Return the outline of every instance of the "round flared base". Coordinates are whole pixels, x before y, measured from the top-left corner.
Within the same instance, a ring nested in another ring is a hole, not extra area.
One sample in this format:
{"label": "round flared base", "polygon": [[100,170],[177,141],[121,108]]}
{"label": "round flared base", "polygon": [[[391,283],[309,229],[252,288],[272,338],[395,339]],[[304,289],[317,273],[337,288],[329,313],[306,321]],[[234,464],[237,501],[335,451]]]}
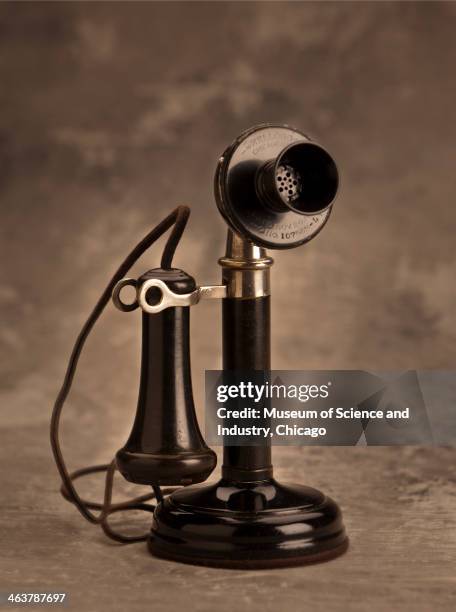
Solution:
{"label": "round flared base", "polygon": [[254,569],[282,567],[322,562],[335,558],[347,551],[348,543],[340,510],[336,503],[319,491],[306,486],[281,484],[272,479],[266,481],[245,483],[222,480],[213,485],[191,486],[174,493],[159,504],[155,512],[148,545],[152,554],[159,557],[192,564],[219,567]]}

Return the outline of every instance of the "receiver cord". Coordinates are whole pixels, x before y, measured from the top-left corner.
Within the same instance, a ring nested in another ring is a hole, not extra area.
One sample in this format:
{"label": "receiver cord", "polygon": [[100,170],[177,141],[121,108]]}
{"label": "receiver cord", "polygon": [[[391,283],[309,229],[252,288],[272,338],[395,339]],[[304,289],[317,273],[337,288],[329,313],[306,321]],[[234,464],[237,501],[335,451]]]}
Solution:
{"label": "receiver cord", "polygon": [[[63,382],[52,411],[50,431],[51,444],[56,464],[62,481],[61,492],[64,498],[75,505],[84,518],[93,523],[100,525],[107,536],[116,541],[126,543],[143,541],[147,539],[147,534],[135,536],[123,535],[112,529],[108,522],[108,517],[117,512],[131,510],[142,510],[153,512],[156,505],[145,503],[153,499],[160,502],[166,494],[171,493],[175,488],[161,490],[158,485],[152,485],[153,493],[142,495],[123,502],[112,504],[113,483],[116,466],[115,459],[109,464],[91,466],[69,473],[63,457],[59,438],[60,420],[63,408],[71,388],[81,353],[90,332],[111,298],[112,292],[117,282],[123,278],[143,253],[172,226],[172,230],[163,249],[160,267],[171,270],[173,257],[190,215],[190,209],[185,206],[179,206],[144,237],[123,261],[103,292],[81,330],[73,347]],[[105,487],[103,503],[94,502],[80,497],[73,483],[78,477],[106,471]],[[101,510],[97,516],[91,510]]]}

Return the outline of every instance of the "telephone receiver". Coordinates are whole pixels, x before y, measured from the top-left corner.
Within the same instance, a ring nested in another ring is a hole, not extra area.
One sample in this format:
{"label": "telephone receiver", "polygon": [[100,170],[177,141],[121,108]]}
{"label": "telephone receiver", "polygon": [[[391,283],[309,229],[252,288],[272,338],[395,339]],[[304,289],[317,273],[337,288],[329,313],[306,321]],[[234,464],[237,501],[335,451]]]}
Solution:
{"label": "telephone receiver", "polygon": [[[119,276],[156,237],[157,232],[141,243],[115,275],[111,301],[123,312],[142,311],[142,353],[138,403],[131,434],[111,465],[107,469],[107,484],[104,505],[90,504],[78,497],[72,480],[88,472],[89,468],[67,474],[56,435],[61,408],[70,387],[64,385],[57,401],[50,433],[54,452],[63,482],[62,492],[91,522],[100,522],[107,534],[114,536],[106,520],[111,513],[128,508],[126,504],[111,504],[112,477],[116,467],[127,481],[153,487],[154,494],[134,499],[130,506],[145,509],[147,499],[156,497],[150,534],[138,539],[146,539],[152,555],[181,562],[218,567],[261,568],[297,565],[328,560],[346,551],[348,542],[338,504],[319,491],[306,486],[282,484],[273,478],[270,443],[257,446],[224,446],[220,481],[200,486],[216,468],[217,454],[207,446],[199,428],[193,400],[190,361],[190,309],[202,300],[215,299],[222,301],[223,371],[270,371],[270,269],[273,263],[265,249],[286,249],[301,246],[316,236],[328,220],[339,187],[337,165],[326,150],[303,133],[286,125],[262,124],[243,132],[226,150],[218,161],[214,186],[217,205],[228,226],[226,253],[218,260],[222,270],[221,285],[199,286],[189,273],[171,266],[171,260],[189,214],[181,209],[157,231],[160,235],[174,223],[173,233],[166,245],[161,267],[151,269],[136,279]],[[107,290],[94,312],[85,337],[111,295]],[[82,346],[76,345],[67,376],[71,380]],[[133,302],[124,302],[121,291],[131,286],[136,294]],[[100,508],[100,517],[95,517],[89,508]],[[160,487],[180,487],[170,493]]]}

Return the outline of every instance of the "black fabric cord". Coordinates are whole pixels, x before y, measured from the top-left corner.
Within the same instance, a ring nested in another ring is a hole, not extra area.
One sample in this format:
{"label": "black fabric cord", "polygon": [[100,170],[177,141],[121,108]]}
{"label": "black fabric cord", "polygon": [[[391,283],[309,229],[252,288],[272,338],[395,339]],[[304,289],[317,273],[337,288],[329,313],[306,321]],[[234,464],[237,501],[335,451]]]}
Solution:
{"label": "black fabric cord", "polygon": [[[84,518],[93,523],[100,525],[107,536],[116,541],[124,543],[143,541],[147,539],[147,534],[135,536],[124,535],[117,532],[109,525],[108,519],[111,514],[129,510],[144,510],[153,513],[155,505],[145,503],[153,499],[162,500],[164,495],[172,492],[174,488],[161,490],[159,486],[152,485],[153,493],[143,495],[112,505],[113,480],[116,468],[115,460],[108,464],[85,467],[70,473],[67,468],[61,448],[59,435],[61,414],[66,400],[71,389],[80,356],[86,341],[93,327],[110,300],[114,288],[146,250],[164,234],[169,228],[173,228],[164,247],[160,267],[171,270],[173,257],[190,215],[190,209],[185,206],[179,206],[144,237],[123,261],[108,284],[82,328],[73,347],[61,389],[56,399],[52,413],[50,429],[51,445],[57,467],[62,481],[61,492],[65,499],[74,504]],[[102,503],[87,500],[80,497],[73,483],[78,477],[106,471],[104,499]],[[94,514],[91,510],[100,510],[99,515]]]}

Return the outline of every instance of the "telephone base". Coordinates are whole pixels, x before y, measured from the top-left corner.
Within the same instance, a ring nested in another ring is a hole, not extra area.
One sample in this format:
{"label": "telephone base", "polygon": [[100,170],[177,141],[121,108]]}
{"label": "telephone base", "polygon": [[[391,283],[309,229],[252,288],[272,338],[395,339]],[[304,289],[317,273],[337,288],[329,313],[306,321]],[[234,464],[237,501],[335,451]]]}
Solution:
{"label": "telephone base", "polygon": [[263,481],[243,483],[222,480],[212,485],[195,485],[180,490],[165,498],[156,509],[148,545],[150,551],[154,556],[190,564],[227,568],[256,569],[294,566],[322,562],[332,559],[344,553],[348,547],[348,541],[342,521],[341,511],[335,502],[316,489],[299,485],[281,484],[273,479]]}

